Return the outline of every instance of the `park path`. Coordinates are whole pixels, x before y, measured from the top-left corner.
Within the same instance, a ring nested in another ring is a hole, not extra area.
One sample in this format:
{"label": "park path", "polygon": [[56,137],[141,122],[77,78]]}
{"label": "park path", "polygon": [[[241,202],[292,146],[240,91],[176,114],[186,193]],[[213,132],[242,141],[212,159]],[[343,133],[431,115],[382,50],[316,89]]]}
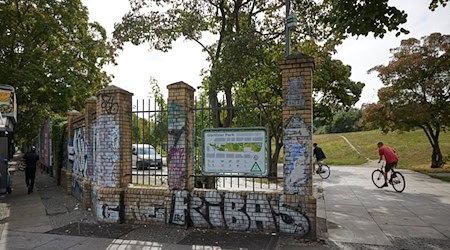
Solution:
{"label": "park path", "polygon": [[[314,176],[315,181],[319,191],[317,195],[318,217],[326,221],[326,232],[325,237],[332,243],[344,248],[352,248],[356,245],[366,245],[374,246],[378,249],[396,249],[400,248],[409,249],[447,249],[450,244],[450,183],[432,178],[427,175],[408,170],[400,170],[406,178],[406,190],[402,193],[395,192],[392,187],[377,189],[371,181],[371,173],[377,166],[376,161],[372,161],[362,166],[331,166],[331,176],[326,181]],[[406,238],[409,246],[404,246]]]}

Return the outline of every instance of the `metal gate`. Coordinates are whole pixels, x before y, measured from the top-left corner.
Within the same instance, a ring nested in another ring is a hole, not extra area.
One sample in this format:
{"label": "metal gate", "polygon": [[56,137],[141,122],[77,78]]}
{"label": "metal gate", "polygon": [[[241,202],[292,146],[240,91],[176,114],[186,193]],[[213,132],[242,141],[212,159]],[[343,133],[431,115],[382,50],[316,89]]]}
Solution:
{"label": "metal gate", "polygon": [[148,187],[157,186],[167,186],[168,175],[167,160],[168,145],[167,138],[167,123],[168,111],[164,104],[149,100],[139,100],[133,105],[132,118],[132,184],[138,186],[144,186]]}

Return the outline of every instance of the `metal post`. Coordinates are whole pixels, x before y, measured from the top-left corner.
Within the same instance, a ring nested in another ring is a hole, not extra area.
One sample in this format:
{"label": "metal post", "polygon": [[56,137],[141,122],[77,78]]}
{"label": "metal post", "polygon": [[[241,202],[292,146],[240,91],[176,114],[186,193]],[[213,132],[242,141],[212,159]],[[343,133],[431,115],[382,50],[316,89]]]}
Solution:
{"label": "metal post", "polygon": [[290,0],[285,0],[286,10],[285,28],[285,40],[286,38],[285,47],[285,55],[286,57],[289,56],[290,52],[290,31],[287,23],[287,19],[290,14]]}

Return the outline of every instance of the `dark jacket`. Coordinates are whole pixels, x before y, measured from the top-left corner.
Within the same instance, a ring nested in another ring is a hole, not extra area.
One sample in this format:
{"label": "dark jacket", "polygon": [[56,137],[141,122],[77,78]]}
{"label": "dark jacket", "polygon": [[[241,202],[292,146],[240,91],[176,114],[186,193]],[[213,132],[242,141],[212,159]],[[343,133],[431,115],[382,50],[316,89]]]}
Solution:
{"label": "dark jacket", "polygon": [[24,160],[25,158],[26,167],[31,168],[35,168],[36,166],[36,164],[39,159],[39,157],[35,152],[31,151],[29,152],[27,152],[23,157]]}
{"label": "dark jacket", "polygon": [[320,147],[315,147],[313,151],[313,155],[316,157],[317,161],[322,161],[320,160],[326,159],[326,157],[323,151]]}

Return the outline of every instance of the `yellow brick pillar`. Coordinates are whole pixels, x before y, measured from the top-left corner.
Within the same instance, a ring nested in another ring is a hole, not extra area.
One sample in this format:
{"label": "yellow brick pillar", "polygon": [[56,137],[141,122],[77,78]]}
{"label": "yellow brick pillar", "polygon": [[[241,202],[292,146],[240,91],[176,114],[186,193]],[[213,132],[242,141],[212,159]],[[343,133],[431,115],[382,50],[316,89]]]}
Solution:
{"label": "yellow brick pillar", "polygon": [[131,157],[132,151],[131,137],[132,115],[132,94],[115,86],[109,86],[97,92],[96,113],[96,119],[93,137],[94,137],[94,185],[91,192],[94,208],[99,221],[115,223],[125,221],[125,209],[124,201],[125,191],[128,185],[131,181],[132,169]]}
{"label": "yellow brick pillar", "polygon": [[168,113],[168,172],[169,176],[168,179],[169,189],[174,190],[185,190],[183,189],[193,190],[193,176],[192,155],[190,151],[192,145],[192,138],[191,134],[193,127],[193,113],[192,108],[194,104],[194,95],[195,89],[189,85],[183,82],[177,82],[167,86],[169,94],[168,101],[169,112]]}
{"label": "yellow brick pillar", "polygon": [[126,188],[131,181],[131,123],[132,115],[131,108],[133,94],[126,91],[115,86],[110,86],[97,92],[96,113],[96,124],[94,136],[95,146],[94,152],[95,168],[94,172],[96,184],[100,186],[122,188]]}
{"label": "yellow brick pillar", "polygon": [[313,195],[313,182],[312,173],[313,169],[312,160],[312,135],[313,105],[312,88],[314,64],[314,58],[298,52],[289,56],[283,61],[280,64],[282,76],[283,94],[283,139],[285,156],[284,169],[284,191],[287,201],[291,201],[289,205],[297,207],[307,216],[310,222],[310,236],[315,237],[316,207],[316,201]]}

